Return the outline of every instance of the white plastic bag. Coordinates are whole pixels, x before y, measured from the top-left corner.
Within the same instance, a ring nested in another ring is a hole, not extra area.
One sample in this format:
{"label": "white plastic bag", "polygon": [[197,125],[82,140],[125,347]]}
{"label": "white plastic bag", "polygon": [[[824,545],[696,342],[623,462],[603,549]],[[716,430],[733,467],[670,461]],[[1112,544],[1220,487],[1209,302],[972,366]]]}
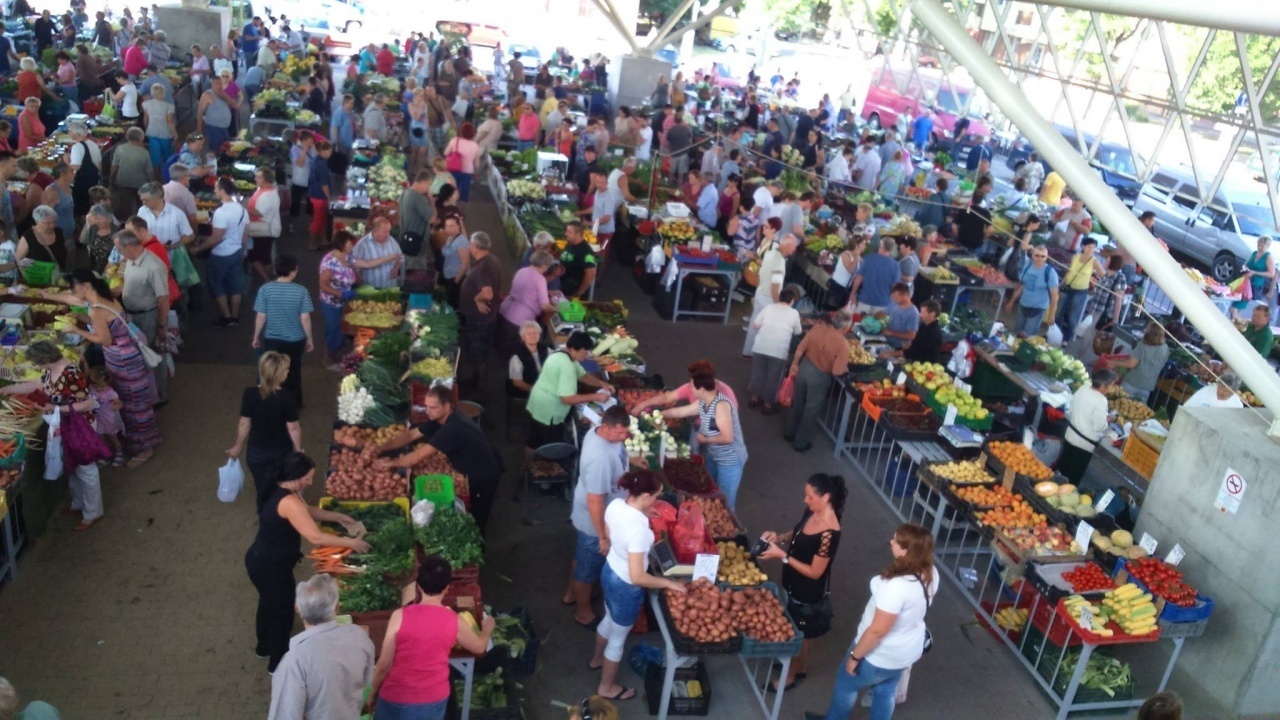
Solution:
{"label": "white plastic bag", "polygon": [[429,500],[424,499],[415,504],[411,509],[410,513],[412,522],[415,527],[424,527],[429,525],[434,515],[435,505]]}
{"label": "white plastic bag", "polygon": [[60,478],[63,472],[62,449],[62,442],[60,426],[61,422],[61,412],[56,407],[53,411],[43,416],[44,421],[49,425],[45,451],[45,465],[44,480],[56,480]]}
{"label": "white plastic bag", "polygon": [[1055,323],[1051,322],[1045,335],[1048,346],[1056,348],[1061,346],[1064,338],[1061,328]]}
{"label": "white plastic bag", "polygon": [[225,503],[230,503],[235,501],[244,483],[244,473],[239,460],[231,457],[218,471],[219,483],[217,494],[218,499]]}
{"label": "white plastic bag", "polygon": [[967,378],[972,374],[976,355],[967,339],[962,339],[955,348],[947,364],[947,369],[953,373],[957,378]]}

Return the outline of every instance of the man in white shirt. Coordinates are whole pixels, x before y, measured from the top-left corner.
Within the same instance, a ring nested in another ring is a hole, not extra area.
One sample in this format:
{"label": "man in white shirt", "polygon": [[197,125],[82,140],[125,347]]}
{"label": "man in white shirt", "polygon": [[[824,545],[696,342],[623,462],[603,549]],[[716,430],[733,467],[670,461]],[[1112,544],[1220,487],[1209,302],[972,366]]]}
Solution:
{"label": "man in white shirt", "polygon": [[843,147],[826,165],[826,177],[829,182],[843,184],[851,184],[851,179],[850,159],[853,153],[852,149],[848,147]]}
{"label": "man in white shirt", "polygon": [[1083,199],[1077,196],[1071,196],[1072,203],[1070,208],[1060,210],[1053,216],[1054,234],[1058,239],[1060,245],[1073,253],[1078,251],[1081,240],[1091,232],[1093,223],[1091,215],[1085,208]]}
{"label": "man in white shirt", "polygon": [[637,114],[632,120],[636,127],[636,132],[638,139],[634,157],[640,161],[649,161],[652,155],[652,144],[654,132],[652,126]]}
{"label": "man in white shirt", "polygon": [[314,148],[314,136],[309,132],[304,131],[298,133],[296,141],[290,150],[290,166],[291,170],[290,195],[290,232],[294,231],[291,225],[300,214],[301,209],[307,198],[310,172],[310,166],[316,155]]}
{"label": "man in white shirt", "polygon": [[1031,152],[1028,157],[1025,164],[1017,170],[1014,177],[1024,179],[1027,192],[1032,193],[1038,193],[1045,177],[1045,169],[1037,153]]}
{"label": "man in white shirt", "polygon": [[880,155],[875,146],[874,140],[867,138],[863,143],[853,162],[851,175],[853,184],[859,188],[868,189],[874,189],[882,164]]}
{"label": "man in white shirt", "polygon": [[194,242],[195,234],[185,213],[180,209],[166,202],[164,189],[158,182],[144,184],[138,191],[142,207],[138,210],[138,216],[147,222],[148,228],[166,248],[180,244],[185,246]]}
{"label": "man in white shirt", "polygon": [[194,196],[187,185],[191,174],[189,167],[181,163],[174,163],[169,169],[170,181],[163,186],[165,204],[173,205],[186,215],[190,227],[195,228],[198,224],[197,214],[198,210]]}
{"label": "man in white shirt", "polygon": [[1234,372],[1226,371],[1220,377],[1218,383],[1202,388],[1195,393],[1182,405],[1185,407],[1244,408],[1244,403],[1236,392],[1240,382]]}
{"label": "man in white shirt", "polygon": [[747,335],[742,352],[743,357],[750,357],[757,333],[754,322],[763,309],[774,302],[779,302],[781,291],[785,283],[786,269],[786,259],[794,253],[798,243],[797,238],[791,234],[786,234],[778,242],[776,247],[769,249],[760,261],[759,280],[752,302],[752,313],[747,328]]}
{"label": "man in white shirt", "polygon": [[633,158],[627,158],[620,167],[613,170],[609,173],[606,185],[610,190],[614,190],[623,201],[629,203],[635,203],[639,202],[630,190],[630,178],[637,166],[637,161]]}
{"label": "man in white shirt", "polygon": [[622,203],[622,196],[617,187],[612,187],[608,185],[606,176],[602,170],[592,170],[591,177],[594,187],[594,198],[590,215],[597,239],[599,245],[610,239],[615,231],[617,212]]}
{"label": "man in white shirt", "polygon": [[781,193],[781,186],[775,182],[769,182],[757,188],[753,193],[752,197],[755,204],[752,212],[763,221],[776,216],[774,198]]}
{"label": "man in white shirt", "polygon": [[1108,415],[1109,409],[1106,394],[1117,382],[1118,376],[1114,371],[1103,369],[1092,373],[1090,385],[1081,386],[1073,395],[1067,414],[1068,424],[1058,469],[1071,483],[1079,484],[1085,473],[1096,449],[1109,424]]}

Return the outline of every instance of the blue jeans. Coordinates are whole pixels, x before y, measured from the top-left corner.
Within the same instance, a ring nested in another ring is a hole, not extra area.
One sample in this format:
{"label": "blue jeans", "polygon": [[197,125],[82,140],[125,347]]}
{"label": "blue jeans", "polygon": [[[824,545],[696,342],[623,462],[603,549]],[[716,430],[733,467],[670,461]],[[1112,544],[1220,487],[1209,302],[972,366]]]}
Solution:
{"label": "blue jeans", "polygon": [[473,173],[458,172],[453,174],[458,184],[458,194],[461,201],[468,201],[469,197],[469,191],[472,183]]}
{"label": "blue jeans", "polygon": [[204,127],[204,133],[206,140],[206,147],[209,152],[220,153],[222,147],[230,138],[230,127],[219,127],[206,124]]}
{"label": "blue jeans", "polygon": [[1017,310],[1016,322],[1014,331],[1025,335],[1029,337],[1037,334],[1043,319],[1046,312],[1046,308],[1028,308],[1020,305]]}
{"label": "blue jeans", "polygon": [[517,140],[517,151],[521,151],[533,148],[536,144],[534,140]]}
{"label": "blue jeans", "polygon": [[602,570],[606,562],[605,556],[600,552],[599,538],[578,530],[575,554],[576,561],[573,579],[577,582],[593,584],[601,579]]}
{"label": "blue jeans", "polygon": [[244,250],[241,249],[230,255],[224,256],[211,255],[208,261],[206,273],[209,289],[214,298],[218,298],[230,296],[240,296],[242,292],[242,280],[244,272],[243,266]]}
{"label": "blue jeans", "polygon": [[1070,343],[1074,338],[1075,330],[1082,320],[1088,302],[1089,290],[1077,290],[1065,287],[1060,290],[1061,296],[1056,322],[1063,333],[1063,344]]}
{"label": "blue jeans", "polygon": [[725,496],[728,507],[732,510],[735,508],[736,498],[740,485],[743,473],[744,465],[740,464],[724,464],[716,462],[710,455],[704,455],[705,464],[708,472]]}
{"label": "blue jeans", "polygon": [[319,304],[325,325],[324,333],[325,345],[331,357],[343,346],[345,339],[341,326],[343,310],[342,306],[335,306],[321,301]]}
{"label": "blue jeans", "polygon": [[903,669],[887,670],[876,667],[864,659],[856,666],[854,675],[849,675],[846,669],[848,654],[846,654],[840,664],[825,720],[847,720],[857,701],[859,691],[871,687],[872,703],[869,720],[890,720],[894,711],[896,688]]}
{"label": "blue jeans", "polygon": [[615,573],[607,563],[603,567],[600,577],[605,606],[613,623],[619,626],[628,627],[633,626],[643,606],[645,596],[645,589],[624,580]]}
{"label": "blue jeans", "polygon": [[374,716],[379,720],[444,720],[448,699],[442,700],[434,703],[416,704],[402,704],[390,702],[380,698],[376,702]]}
{"label": "blue jeans", "polygon": [[152,164],[157,167],[162,166],[166,159],[173,154],[173,139],[148,136],[148,142]]}

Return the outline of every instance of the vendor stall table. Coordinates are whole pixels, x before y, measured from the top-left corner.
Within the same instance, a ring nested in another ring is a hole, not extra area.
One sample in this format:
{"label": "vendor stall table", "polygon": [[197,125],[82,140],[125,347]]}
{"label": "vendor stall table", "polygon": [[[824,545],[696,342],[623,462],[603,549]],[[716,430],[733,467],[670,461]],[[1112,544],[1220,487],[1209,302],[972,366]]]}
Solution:
{"label": "vendor stall table", "polygon": [[[722,269],[716,266],[688,264],[673,259],[677,267],[674,289],[675,299],[672,315],[672,322],[676,322],[682,317],[718,317],[722,319],[722,324],[727,325],[732,308],[732,304],[728,299],[732,294],[740,273],[738,269]],[[682,291],[686,278],[691,276],[721,277],[727,280],[728,285],[723,310],[705,311],[681,308]]]}
{"label": "vendor stall table", "polygon": [[[778,720],[785,690],[780,683],[770,709],[764,688],[770,677],[786,677],[792,659],[790,655],[770,656],[738,656],[745,675],[766,720]],[[658,591],[649,591],[649,602],[664,642],[664,676],[657,716],[658,720],[667,719],[677,668],[691,664],[701,656],[682,656],[677,653],[659,601]],[[780,675],[772,675],[771,669],[776,661],[781,666]]]}
{"label": "vendor stall table", "polygon": [[[1044,405],[1048,404],[1055,407],[1062,407],[1065,403],[1046,397],[1055,394],[1049,389],[1056,385],[1065,386],[1064,382],[1049,377],[1039,372],[1031,370],[1023,371],[1014,371],[1003,361],[997,348],[986,343],[978,343],[974,348],[976,356],[988,367],[1015,385],[1036,405],[1030,427],[1035,428],[1039,427]],[[978,384],[975,380],[975,391],[979,393]]]}
{"label": "vendor stall table", "polygon": [[463,676],[464,682],[464,691],[459,706],[459,720],[469,720],[474,679],[475,661],[475,656],[466,656],[456,657],[450,656],[448,665]]}

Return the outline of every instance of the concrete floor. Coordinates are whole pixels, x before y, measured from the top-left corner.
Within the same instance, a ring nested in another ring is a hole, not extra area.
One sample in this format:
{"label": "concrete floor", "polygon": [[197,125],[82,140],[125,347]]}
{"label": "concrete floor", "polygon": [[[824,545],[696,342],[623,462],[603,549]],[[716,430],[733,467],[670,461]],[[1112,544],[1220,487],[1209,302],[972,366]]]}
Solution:
{"label": "concrete floor", "polygon": [[[233,437],[240,388],[254,382],[248,323],[231,330],[213,330],[207,310],[192,320],[169,405],[159,416],[166,440],[154,459],[134,472],[111,468],[103,473],[107,517],[88,533],[70,533],[72,522],[58,516],[21,562],[17,579],[0,593],[0,674],[11,679],[25,698],[52,702],[69,719],[262,718],[268,705],[269,677],[252,651],[255,594],[244,573],[242,557],[255,532],[251,498],[245,493],[233,505],[216,502],[216,472]],[[789,528],[800,515],[803,479],[815,472],[844,473],[851,489],[832,588],[836,604],[835,628],[813,646],[809,678],[785,696],[783,717],[826,707],[834,670],[851,638],[866,600],[868,580],[889,561],[887,543],[897,521],[852,469],[833,460],[825,438],[808,454],[797,455],[781,439],[780,419],[745,410],[741,422],[751,452],[738,509],[750,532]],[[574,702],[594,691],[598,677],[586,668],[595,635],[576,626],[560,602],[574,537],[569,524],[524,526],[512,496],[516,482],[512,472],[496,504],[482,582],[486,603],[498,609],[528,607],[543,641],[538,673],[524,685],[526,719],[563,718],[555,703]],[[894,716],[906,719],[964,718],[1025,719],[1054,717],[1054,708],[1012,656],[974,623],[970,607],[945,582],[928,620],[938,645],[914,670],[909,699]],[[599,297],[622,299],[632,312],[629,324],[651,369],[676,384],[690,360],[709,357],[740,394],[744,393],[750,364],[737,355],[743,341],[737,311],[730,325],[662,322],[624,269],[612,263],[603,272]],[[334,414],[337,376],[323,371],[313,355],[303,376],[308,402],[302,421],[307,448],[322,463]],[[714,694],[712,717],[755,717],[758,712],[735,657],[708,658]],[[503,238],[501,224],[488,201],[476,200],[468,212],[468,228]],[[300,236],[284,240],[283,249],[300,255],[304,269],[300,281],[314,289],[318,255],[305,253]],[[489,402],[488,425],[493,438],[504,437],[503,403]],[[1190,718],[1224,718],[1228,715],[1203,701],[1190,703]],[[646,717],[643,699],[620,704],[622,718]],[[519,442],[505,443],[509,467],[519,467]],[[643,682],[625,667],[618,680],[634,688]],[[513,266],[507,243],[498,243],[506,267]],[[502,393],[495,382],[485,395],[498,400]],[[657,632],[634,640],[660,644]],[[1182,692],[1188,684],[1175,675],[1172,686]]]}

